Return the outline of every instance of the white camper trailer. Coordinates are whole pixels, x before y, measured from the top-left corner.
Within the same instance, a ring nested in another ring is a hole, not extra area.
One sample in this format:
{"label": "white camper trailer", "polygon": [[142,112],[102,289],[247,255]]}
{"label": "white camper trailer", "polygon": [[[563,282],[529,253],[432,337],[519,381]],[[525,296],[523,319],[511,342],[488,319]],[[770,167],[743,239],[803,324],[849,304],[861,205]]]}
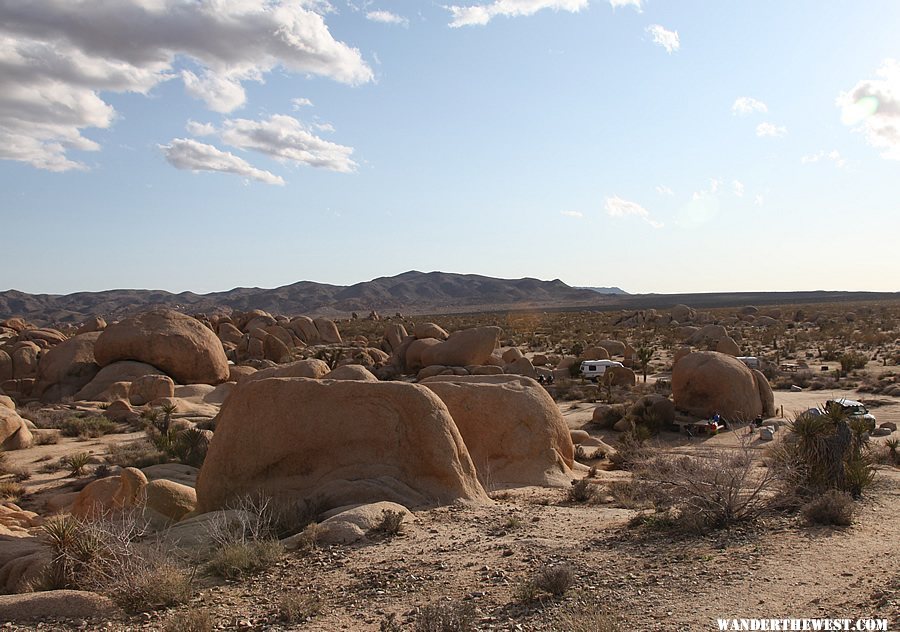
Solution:
{"label": "white camper trailer", "polygon": [[590,380],[595,381],[606,372],[607,368],[612,367],[624,367],[621,362],[610,360],[586,360],[581,363],[580,368],[582,377]]}

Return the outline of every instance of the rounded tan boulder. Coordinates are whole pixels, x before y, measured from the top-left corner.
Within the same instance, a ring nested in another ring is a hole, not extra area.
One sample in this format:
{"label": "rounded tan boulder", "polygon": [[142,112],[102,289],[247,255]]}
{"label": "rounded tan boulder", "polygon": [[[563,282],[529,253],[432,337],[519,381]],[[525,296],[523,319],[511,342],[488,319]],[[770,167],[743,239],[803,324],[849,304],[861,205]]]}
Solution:
{"label": "rounded tan boulder", "polygon": [[327,380],[347,380],[371,382],[377,382],[378,378],[362,365],[349,364],[338,367],[323,376],[322,379]]}
{"label": "rounded tan boulder", "polygon": [[537,378],[537,373],[531,361],[525,357],[521,357],[503,367],[503,373],[519,375],[535,379]]}
{"label": "rounded tan boulder", "polygon": [[168,397],[174,397],[175,391],[175,386],[173,380],[167,376],[163,375],[147,375],[138,378],[132,382],[129,391],[129,397],[130,401],[133,405],[140,406],[159,398]]}
{"label": "rounded tan boulder", "polygon": [[35,343],[30,341],[15,344],[11,356],[12,360],[13,376],[14,379],[32,378],[36,376],[42,349]]}
{"label": "rounded tan boulder", "polygon": [[146,498],[146,506],[164,516],[176,522],[189,513],[195,510],[197,502],[195,488],[165,479],[158,479],[148,483],[143,491]]}
{"label": "rounded tan boulder", "polygon": [[267,334],[263,341],[263,353],[264,359],[280,364],[290,362],[291,358],[291,352],[289,347],[278,337],[272,334]]}
{"label": "rounded tan boulder", "polygon": [[33,442],[33,436],[24,419],[15,411],[4,405],[0,407],[0,450],[16,450],[30,448]]}
{"label": "rounded tan boulder", "polygon": [[117,476],[112,476],[98,479],[90,483],[81,491],[73,504],[71,511],[73,516],[81,518],[90,518],[99,516],[114,510],[137,506],[143,499],[143,491],[148,482],[144,473],[135,468],[126,468]]}
{"label": "rounded tan boulder", "polygon": [[6,351],[0,349],[0,383],[12,379],[13,373],[12,359]]}
{"label": "rounded tan boulder", "polygon": [[607,379],[611,379],[614,386],[630,387],[636,385],[636,375],[632,369],[625,367],[611,366],[613,367],[607,367],[606,372],[610,377]]}
{"label": "rounded tan boulder", "polygon": [[672,389],[676,408],[692,415],[706,417],[718,413],[728,421],[748,421],[764,413],[761,394],[769,383],[763,385],[751,369],[732,356],[715,352],[701,351],[692,353],[680,359],[673,368]]}
{"label": "rounded tan boulder", "polygon": [[726,336],[718,340],[716,347],[716,352],[727,354],[733,356],[737,356],[741,355],[741,350],[733,338],[729,336]]}
{"label": "rounded tan boulder", "polygon": [[260,370],[244,378],[243,382],[257,381],[270,378],[289,378],[298,377],[318,379],[327,374],[330,370],[327,363],[318,359],[307,359],[287,364]]}
{"label": "rounded tan boulder", "polygon": [[446,340],[449,336],[447,331],[435,323],[428,322],[417,324],[414,328],[414,337],[418,339],[433,338],[441,341]]}
{"label": "rounded tan boulder", "polygon": [[476,365],[482,365],[487,363],[497,345],[502,330],[495,326],[486,326],[457,331],[450,335],[447,340],[429,347],[422,352],[422,361],[425,366],[434,365],[459,366]]}
{"label": "rounded tan boulder", "polygon": [[278,498],[321,498],[326,508],[387,500],[409,507],[462,500],[488,502],[465,445],[444,403],[423,386],[398,382],[321,381],[295,378],[277,378],[247,382],[233,392],[220,411],[215,434],[197,482],[198,513],[224,508],[232,499],[248,493],[263,493]]}
{"label": "rounded tan boulder", "polygon": [[601,340],[594,345],[605,349],[610,357],[615,355],[620,356],[624,356],[626,351],[626,346],[624,342],[613,340]]}
{"label": "rounded tan boulder", "polygon": [[223,342],[228,342],[237,345],[240,343],[243,338],[243,333],[232,323],[227,322],[219,324],[217,334],[218,332],[218,338]]}
{"label": "rounded tan boulder", "polygon": [[405,367],[408,372],[415,372],[426,366],[423,360],[423,355],[428,348],[442,344],[439,340],[431,338],[412,340],[406,348],[405,357]]}
{"label": "rounded tan boulder", "polygon": [[408,336],[407,329],[401,324],[392,323],[385,326],[384,337],[388,350],[393,351],[400,348],[399,347]]}
{"label": "rounded tan boulder", "polygon": [[99,332],[106,328],[107,323],[103,317],[99,316],[94,316],[83,321],[78,327],[76,331],[77,336],[88,333]]}
{"label": "rounded tan boulder", "polygon": [[101,332],[92,332],[75,336],[57,345],[45,353],[40,359],[33,394],[45,402],[59,402],[62,398],[73,396],[95,378],[101,367],[96,363],[94,355],[94,346]]}
{"label": "rounded tan boulder", "polygon": [[323,343],[330,344],[339,344],[343,341],[336,325],[332,320],[325,318],[315,318],[313,322],[320,338]]}
{"label": "rounded tan boulder", "polygon": [[320,342],[320,337],[316,326],[311,318],[304,316],[297,316],[290,321],[289,326],[294,333],[304,342],[308,344],[316,344]]}
{"label": "rounded tan boulder", "polygon": [[102,368],[90,382],[74,395],[74,400],[98,401],[102,399],[108,399],[110,388],[117,383],[129,383],[147,375],[164,375],[161,371],[147,363],[132,361],[119,361]]}
{"label": "rounded tan boulder", "polygon": [[584,360],[602,360],[609,359],[610,355],[606,348],[598,346],[593,346],[584,350],[581,356]]}
{"label": "rounded tan boulder", "polygon": [[172,310],[156,310],[139,315],[109,326],[102,332],[95,345],[94,352],[98,364],[105,366],[120,360],[135,360],[149,364],[168,374],[177,382],[189,384],[197,383],[218,384],[228,379],[228,363],[221,343],[214,333],[196,319]]}
{"label": "rounded tan boulder", "polygon": [[465,442],[483,484],[488,488],[500,485],[530,485],[563,486],[570,484],[574,455],[574,447],[568,427],[557,406],[546,390],[530,378],[508,375],[498,376],[438,376],[427,380],[422,384],[435,392],[447,406]]}

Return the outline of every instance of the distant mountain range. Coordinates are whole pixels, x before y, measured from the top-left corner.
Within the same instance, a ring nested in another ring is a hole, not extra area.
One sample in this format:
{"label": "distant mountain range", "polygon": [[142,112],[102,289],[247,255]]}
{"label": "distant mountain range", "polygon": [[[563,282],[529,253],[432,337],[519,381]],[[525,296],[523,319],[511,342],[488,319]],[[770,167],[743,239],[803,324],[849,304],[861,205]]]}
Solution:
{"label": "distant mountain range", "polygon": [[502,279],[476,275],[412,271],[391,277],[383,277],[349,286],[340,286],[304,281],[273,289],[243,288],[206,294],[187,292],[177,294],[158,290],[113,290],[98,292],[83,292],[65,295],[30,294],[14,290],[0,292],[0,319],[18,315],[38,324],[75,323],[95,314],[114,320],[156,307],[174,308],[189,313],[212,313],[224,311],[258,309],[290,316],[302,314],[345,318],[355,311],[362,317],[374,310],[384,314],[430,314],[475,311],[593,306],[603,302],[602,294],[625,294],[618,288],[574,288],[559,280],[545,281],[531,278]]}

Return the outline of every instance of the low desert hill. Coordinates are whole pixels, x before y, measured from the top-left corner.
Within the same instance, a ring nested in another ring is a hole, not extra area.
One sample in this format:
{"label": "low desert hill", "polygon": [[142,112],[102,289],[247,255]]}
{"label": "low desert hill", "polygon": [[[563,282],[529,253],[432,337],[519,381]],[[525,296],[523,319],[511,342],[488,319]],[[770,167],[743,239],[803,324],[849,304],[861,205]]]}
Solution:
{"label": "low desert hill", "polygon": [[229,291],[204,294],[185,292],[176,294],[164,291],[123,289],[98,292],[84,292],[66,295],[30,294],[14,290],[0,292],[0,317],[21,316],[34,323],[74,323],[94,314],[114,319],[156,307],[170,307],[193,313],[256,309],[287,315],[301,314],[346,317],[353,311],[365,316],[372,310],[384,313],[435,313],[591,306],[603,301],[603,297],[591,289],[573,288],[559,280],[545,281],[531,278],[503,279],[477,275],[412,271],[391,277],[383,277],[349,286],[340,286],[304,281],[273,289],[253,288],[237,288]]}

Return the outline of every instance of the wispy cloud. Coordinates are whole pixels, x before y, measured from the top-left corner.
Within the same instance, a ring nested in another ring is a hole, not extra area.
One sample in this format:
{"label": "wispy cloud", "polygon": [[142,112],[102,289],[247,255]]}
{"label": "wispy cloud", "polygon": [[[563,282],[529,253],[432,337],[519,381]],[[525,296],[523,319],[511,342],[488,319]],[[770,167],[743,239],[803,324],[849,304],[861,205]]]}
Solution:
{"label": "wispy cloud", "polygon": [[663,224],[652,219],[648,211],[637,203],[626,200],[617,196],[612,196],[605,199],[605,210],[610,217],[619,218],[623,218],[629,216],[636,216],[651,226],[657,229],[663,227]]}
{"label": "wispy cloud", "polygon": [[677,31],[671,31],[658,24],[650,25],[646,30],[652,36],[654,43],[664,48],[670,54],[680,49],[680,40]]}
{"label": "wispy cloud", "polygon": [[801,164],[809,164],[827,160],[833,162],[836,167],[842,168],[846,165],[846,161],[837,149],[829,151],[821,150],[817,153],[805,155],[801,157]]}
{"label": "wispy cloud", "polygon": [[763,102],[752,97],[739,97],[733,104],[731,108],[732,115],[746,115],[754,113],[768,113],[768,106]]}
{"label": "wispy cloud", "polygon": [[285,181],[281,177],[264,170],[254,167],[241,158],[229,152],[222,151],[214,146],[189,139],[173,139],[169,145],[159,145],[167,161],[176,168],[195,172],[204,171],[211,171],[235,174],[247,178],[273,185],[284,185]]}
{"label": "wispy cloud", "polygon": [[576,219],[582,219],[584,216],[582,212],[576,211],[562,211],[559,213],[563,216]]}
{"label": "wispy cloud", "polygon": [[787,133],[787,128],[783,126],[777,126],[769,122],[763,122],[756,126],[756,137],[784,137]]}
{"label": "wispy cloud", "polygon": [[365,13],[368,20],[380,23],[399,25],[405,27],[409,27],[409,20],[406,18],[386,10],[376,10]]}
{"label": "wispy cloud", "polygon": [[464,6],[452,5],[444,7],[453,15],[449,26],[455,28],[476,25],[486,25],[495,17],[501,16],[507,17],[530,16],[542,10],[549,9],[556,11],[578,12],[588,7],[590,0],[494,0],[493,2]]}
{"label": "wispy cloud", "polygon": [[836,103],[841,109],[841,117],[844,124],[851,126],[864,134],[868,144],[882,150],[881,156],[886,159],[900,160],[900,62],[888,58],[876,72],[878,78],[859,81],[850,91],[839,94]]}
{"label": "wispy cloud", "polygon": [[745,191],[745,187],[743,183],[738,180],[733,180],[732,185],[732,190],[735,196],[739,197],[743,197]]}
{"label": "wispy cloud", "polygon": [[313,103],[310,99],[306,98],[295,98],[291,99],[292,109],[296,111],[304,107],[312,107]]}
{"label": "wispy cloud", "polygon": [[659,195],[668,196],[674,196],[674,191],[669,187],[665,185],[658,185],[654,188]]}
{"label": "wispy cloud", "polygon": [[635,8],[638,12],[642,12],[642,0],[608,0],[613,9],[621,7],[631,6]]}

